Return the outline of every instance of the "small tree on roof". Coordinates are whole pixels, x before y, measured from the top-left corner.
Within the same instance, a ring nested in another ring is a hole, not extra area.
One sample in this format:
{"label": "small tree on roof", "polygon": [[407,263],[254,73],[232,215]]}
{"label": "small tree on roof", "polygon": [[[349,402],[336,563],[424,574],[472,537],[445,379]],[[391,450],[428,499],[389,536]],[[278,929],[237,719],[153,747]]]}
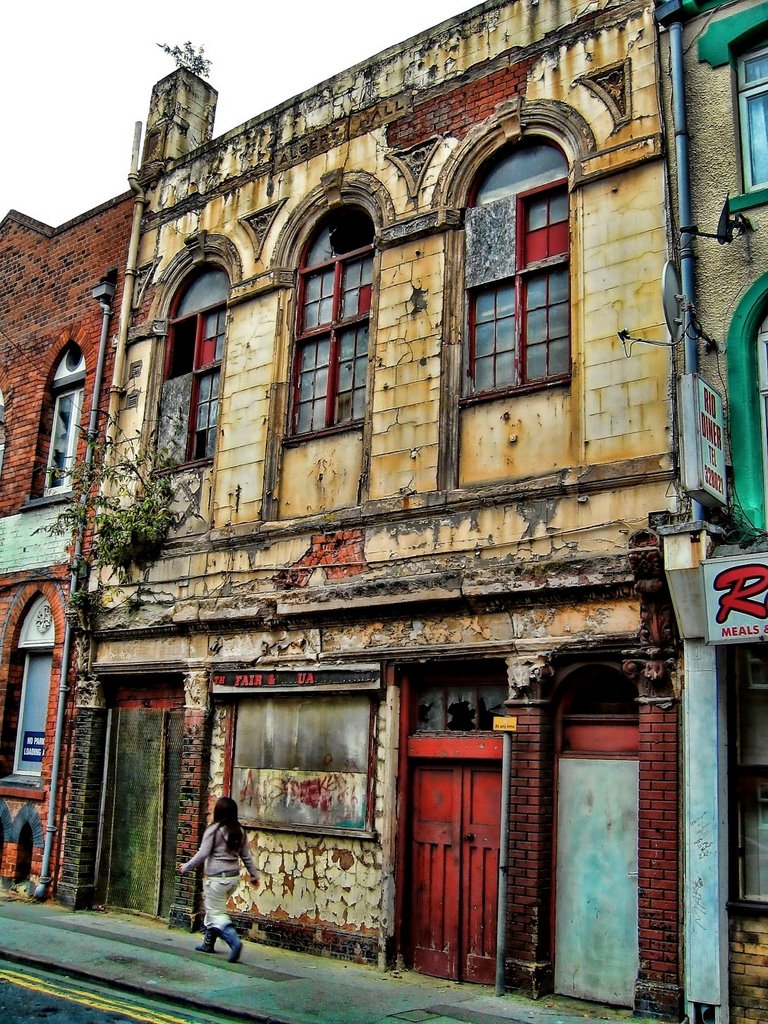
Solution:
{"label": "small tree on roof", "polygon": [[204,47],[195,48],[190,41],[186,41],[182,47],[176,46],[171,47],[167,44],[157,44],[165,53],[173,58],[177,68],[185,68],[202,77],[208,77],[212,62],[204,57]]}

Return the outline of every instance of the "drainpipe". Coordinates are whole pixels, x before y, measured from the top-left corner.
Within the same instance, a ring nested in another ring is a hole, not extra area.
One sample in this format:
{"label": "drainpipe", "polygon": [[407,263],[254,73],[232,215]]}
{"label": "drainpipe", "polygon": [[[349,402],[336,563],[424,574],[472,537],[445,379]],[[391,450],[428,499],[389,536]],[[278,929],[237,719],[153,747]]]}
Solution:
{"label": "drainpipe", "polygon": [[[683,862],[682,898],[684,937],[684,978],[685,998],[690,1020],[725,1024],[728,1020],[728,984],[727,857],[728,839],[725,825],[727,737],[717,651],[698,638],[684,638],[685,685],[682,690]],[[682,0],[657,3],[655,14],[658,23],[669,31],[679,224],[683,229],[692,227],[689,142],[684,68]],[[691,328],[691,308],[696,299],[692,232],[682,230],[680,250],[681,289],[683,294],[684,366],[687,373],[698,372],[698,340]],[[706,512],[700,502],[692,501],[692,528],[706,524]]]}
{"label": "drainpipe", "polygon": [[[69,692],[68,675],[72,636],[72,627],[67,617],[62,649],[59,689],[45,838],[40,879],[34,893],[35,898],[42,901],[46,897],[48,888],[52,880],[49,872],[54,837],[58,831],[55,821],[58,782],[67,698]],[[84,461],[87,468],[92,463],[98,430],[99,400],[101,391],[108,333],[112,315],[112,302],[115,290],[114,274],[110,273],[104,276],[92,292],[94,298],[98,299],[102,314],[102,325],[95,373]],[[80,529],[75,537],[71,561],[70,584],[69,592],[70,598],[77,593],[80,583],[79,567],[82,550],[84,530]],[[87,500],[87,494],[80,499],[84,504]]]}
{"label": "drainpipe", "polygon": [[134,193],[134,204],[132,222],[124,276],[124,281],[118,328],[118,332],[108,410],[106,429],[108,442],[114,442],[115,438],[119,401],[123,388],[123,379],[125,358],[137,267],[139,242],[141,231],[141,223],[146,202],[146,195],[140,184],[138,175],[139,161],[139,151],[142,126],[141,122],[135,122],[131,167],[128,177],[129,186]]}

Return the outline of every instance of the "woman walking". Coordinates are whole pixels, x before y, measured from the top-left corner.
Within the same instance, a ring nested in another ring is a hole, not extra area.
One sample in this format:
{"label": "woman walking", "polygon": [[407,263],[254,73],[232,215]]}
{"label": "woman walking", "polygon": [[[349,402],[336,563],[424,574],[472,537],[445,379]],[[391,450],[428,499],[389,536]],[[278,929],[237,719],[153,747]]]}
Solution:
{"label": "woman walking", "polygon": [[220,797],[216,803],[213,814],[213,822],[205,831],[198,851],[189,861],[178,866],[182,875],[204,863],[204,935],[202,943],[195,947],[200,952],[214,952],[215,941],[220,935],[231,949],[227,961],[234,963],[239,959],[242,945],[227,910],[228,899],[237,887],[239,879],[239,860],[243,861],[249,873],[251,883],[257,886],[259,881],[246,837],[238,819],[238,808],[236,802],[228,797]]}

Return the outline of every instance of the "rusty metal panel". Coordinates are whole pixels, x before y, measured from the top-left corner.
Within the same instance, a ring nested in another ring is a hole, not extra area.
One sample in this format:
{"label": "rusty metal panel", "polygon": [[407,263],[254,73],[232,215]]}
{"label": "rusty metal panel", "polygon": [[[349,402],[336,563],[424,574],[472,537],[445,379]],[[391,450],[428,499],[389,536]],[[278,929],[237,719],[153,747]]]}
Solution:
{"label": "rusty metal panel", "polygon": [[637,881],[638,803],[638,760],[561,758],[559,764],[556,900],[555,981],[557,993],[624,1006],[633,1006],[638,965],[638,885]]}

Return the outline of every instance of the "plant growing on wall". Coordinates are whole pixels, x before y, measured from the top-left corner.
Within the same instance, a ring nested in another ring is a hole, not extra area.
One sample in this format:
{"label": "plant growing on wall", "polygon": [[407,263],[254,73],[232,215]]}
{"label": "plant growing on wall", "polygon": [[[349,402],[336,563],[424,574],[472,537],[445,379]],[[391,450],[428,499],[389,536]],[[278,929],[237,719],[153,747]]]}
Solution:
{"label": "plant growing on wall", "polygon": [[[143,447],[138,436],[133,439],[97,442],[94,446],[91,460],[75,463],[72,475],[72,500],[62,511],[51,528],[57,534],[71,536],[73,544],[78,537],[85,539],[78,565],[74,567],[79,579],[83,582],[92,568],[106,568],[115,573],[121,583],[130,582],[133,570],[143,568],[157,558],[177,517],[172,508],[173,489],[170,477],[161,473],[168,465],[163,453]],[[87,592],[81,583],[78,593],[83,605],[88,601]]]}
{"label": "plant growing on wall", "polygon": [[206,77],[210,74],[211,61],[204,57],[204,47],[202,46],[196,49],[190,41],[186,41],[182,47],[165,44],[157,44],[166,54],[172,57],[177,68],[185,68],[202,77]]}

